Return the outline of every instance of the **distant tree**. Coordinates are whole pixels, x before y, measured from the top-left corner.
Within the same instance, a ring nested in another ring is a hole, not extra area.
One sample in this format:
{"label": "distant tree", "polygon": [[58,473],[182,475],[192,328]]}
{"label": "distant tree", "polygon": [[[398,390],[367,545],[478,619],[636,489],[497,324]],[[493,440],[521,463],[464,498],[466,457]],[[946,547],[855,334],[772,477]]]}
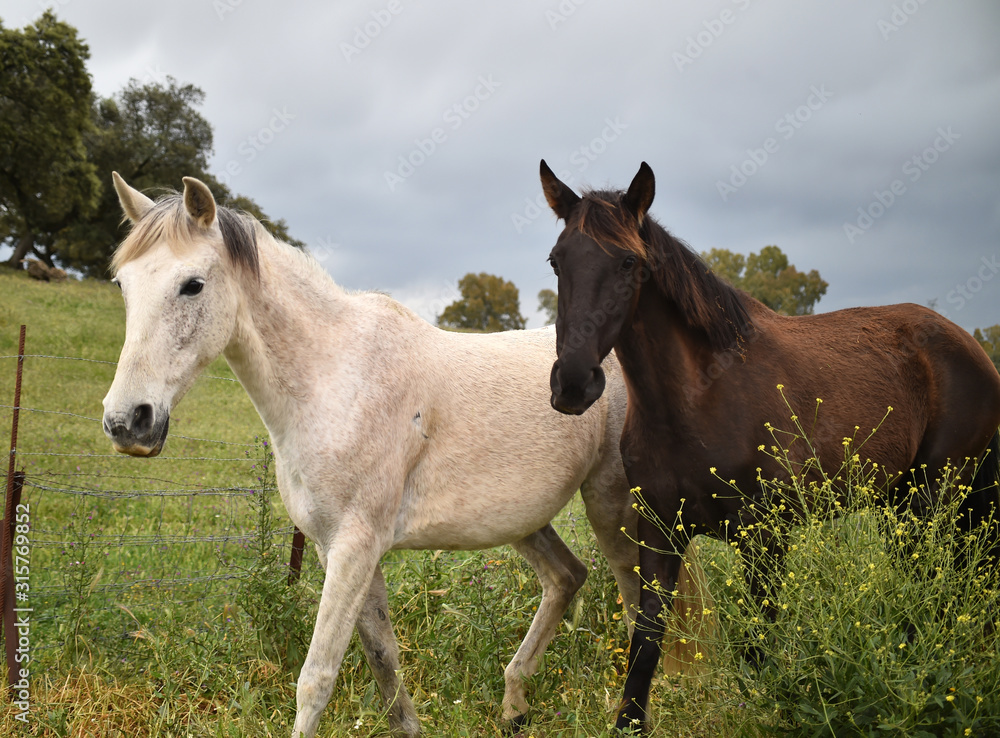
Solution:
{"label": "distant tree", "polygon": [[701,255],[712,270],[737,287],[746,291],[775,311],[788,315],[812,315],[815,305],[827,291],[828,283],[821,278],[816,269],[804,274],[790,264],[787,256],[776,246],[770,245],[762,248],[759,254],[750,253],[747,257],[722,249],[713,249]]}
{"label": "distant tree", "polygon": [[984,329],[976,328],[973,333],[973,337],[978,341],[997,368],[1000,373],[1000,323]]}
{"label": "distant tree", "polygon": [[546,325],[555,323],[557,316],[557,293],[550,289],[543,289],[538,294],[539,306],[539,310],[546,312]]}
{"label": "distant tree", "polygon": [[746,257],[741,254],[735,253],[725,249],[712,249],[708,252],[703,252],[701,255],[711,269],[718,275],[722,277],[735,286],[740,286],[746,266]]}
{"label": "distant tree", "polygon": [[446,307],[436,320],[440,326],[488,332],[523,329],[526,323],[519,310],[519,292],[514,284],[496,276],[485,273],[476,274],[468,273],[457,283],[462,297]]}
{"label": "distant tree", "polygon": [[88,157],[85,141],[93,132],[91,78],[85,67],[90,52],[73,27],[57,20],[49,9],[35,23],[19,30],[0,28],[0,236],[14,247],[8,265],[17,267],[30,252],[53,266],[53,245],[69,225],[90,215],[97,209],[101,188],[96,166]]}

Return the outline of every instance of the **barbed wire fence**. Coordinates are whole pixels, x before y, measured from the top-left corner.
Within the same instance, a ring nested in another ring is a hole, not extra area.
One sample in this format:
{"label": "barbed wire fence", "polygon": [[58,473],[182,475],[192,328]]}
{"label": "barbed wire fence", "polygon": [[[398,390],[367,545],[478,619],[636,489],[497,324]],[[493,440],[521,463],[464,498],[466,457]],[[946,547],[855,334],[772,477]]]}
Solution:
{"label": "barbed wire fence", "polygon": [[[20,440],[15,456],[24,474],[19,511],[26,511],[30,557],[28,586],[18,590],[15,607],[31,607],[31,660],[46,663],[66,649],[94,649],[127,663],[144,628],[153,628],[168,609],[183,608],[199,613],[186,622],[210,621],[230,616],[240,570],[232,565],[255,536],[253,516],[248,513],[248,498],[258,490],[251,484],[262,443],[249,438],[215,439],[171,434],[167,454],[140,461],[112,452],[101,427],[103,419],[58,406],[59,393],[46,394],[36,386],[30,396],[48,400],[0,405],[0,444],[4,441],[13,416],[20,415]],[[0,375],[11,376],[23,360],[25,388],[31,387],[40,366],[60,362],[85,362],[106,367],[109,387],[116,361],[25,353],[0,356]],[[298,578],[304,540],[291,523],[275,528],[276,553],[291,564],[290,579]],[[204,376],[198,382],[222,383],[225,393],[244,393],[237,380],[228,377]],[[77,452],[66,447],[82,437],[87,440]],[[169,453],[170,447],[184,446],[182,456]],[[15,510],[4,508],[5,520],[10,520]],[[12,472],[4,471],[2,481],[6,487]],[[212,470],[206,475],[198,468],[207,464]],[[14,588],[8,575],[5,590]],[[15,453],[12,443],[11,471]]]}

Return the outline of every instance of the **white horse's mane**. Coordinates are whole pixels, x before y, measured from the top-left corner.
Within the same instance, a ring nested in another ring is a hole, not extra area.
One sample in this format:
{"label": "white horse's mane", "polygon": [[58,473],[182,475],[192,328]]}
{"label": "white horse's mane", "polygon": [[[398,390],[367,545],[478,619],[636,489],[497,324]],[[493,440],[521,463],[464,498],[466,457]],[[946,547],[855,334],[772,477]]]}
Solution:
{"label": "white horse's mane", "polygon": [[[161,241],[165,241],[174,253],[179,256],[196,247],[204,237],[205,231],[188,215],[181,193],[170,193],[159,198],[139,222],[134,224],[129,233],[113,254],[111,264],[111,273],[117,273],[121,266],[141,256]],[[249,213],[224,207],[217,207],[216,222],[226,248],[233,261],[255,275],[259,272],[257,246],[261,235],[265,235],[276,243],[280,243],[270,235],[259,221]]]}

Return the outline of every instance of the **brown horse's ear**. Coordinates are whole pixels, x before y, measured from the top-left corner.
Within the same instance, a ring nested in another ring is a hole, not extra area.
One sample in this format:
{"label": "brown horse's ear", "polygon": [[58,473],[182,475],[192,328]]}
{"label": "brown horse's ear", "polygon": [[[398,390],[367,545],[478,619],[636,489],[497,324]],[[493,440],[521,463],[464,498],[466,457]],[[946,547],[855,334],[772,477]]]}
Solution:
{"label": "brown horse's ear", "polygon": [[624,206],[636,216],[638,223],[642,223],[649,208],[653,201],[655,193],[655,178],[652,170],[646,162],[642,162],[639,169],[622,201]]}
{"label": "brown horse's ear", "polygon": [[184,189],[183,200],[188,213],[202,228],[209,228],[216,219],[216,205],[213,195],[207,186],[199,180],[192,177],[183,177]]}
{"label": "brown horse's ear", "polygon": [[113,183],[125,215],[132,223],[136,223],[154,206],[154,202],[148,197],[128,185],[118,173],[112,172]]}
{"label": "brown horse's ear", "polygon": [[580,202],[581,198],[562,182],[556,176],[542,159],[540,165],[540,175],[544,193],[547,201],[557,217],[565,221],[576,204]]}

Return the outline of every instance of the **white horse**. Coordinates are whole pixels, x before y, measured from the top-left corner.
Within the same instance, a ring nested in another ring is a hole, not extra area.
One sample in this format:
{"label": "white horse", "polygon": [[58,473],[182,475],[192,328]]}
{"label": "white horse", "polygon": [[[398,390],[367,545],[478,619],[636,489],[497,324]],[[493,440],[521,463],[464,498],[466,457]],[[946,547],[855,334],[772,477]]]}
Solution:
{"label": "white horse", "polygon": [[548,524],[579,488],[602,551],[608,557],[629,613],[639,600],[638,548],[621,530],[635,531],[636,520],[618,448],[627,396],[615,359],[606,360],[607,388],[595,411],[575,418],[550,411],[549,373],[556,350],[552,329],[484,335],[450,333],[437,329],[388,296],[375,293],[348,294],[309,256],[274,239],[251,217],[218,206],[206,185],[185,177],[183,193],[154,202],[114,175],[114,183],[132,231],[115,253],[112,266],[126,304],[126,337],[113,383],[104,401],[104,428],[118,452],[154,457],[164,445],[170,412],[206,365],[222,353],[256,406],[272,439],[281,498],[292,521],[315,543],[325,576],[314,632],[297,684],[297,712],[292,735],[314,736],[355,625],[385,702],[393,732],[412,737],[420,732],[414,707],[398,676],[398,649],[390,621],[380,558],[389,549],[481,549],[509,543],[528,560],[542,583],[542,600],[525,639],[505,671],[504,718],[519,725],[528,711],[524,682],[531,674],[588,571]]}

